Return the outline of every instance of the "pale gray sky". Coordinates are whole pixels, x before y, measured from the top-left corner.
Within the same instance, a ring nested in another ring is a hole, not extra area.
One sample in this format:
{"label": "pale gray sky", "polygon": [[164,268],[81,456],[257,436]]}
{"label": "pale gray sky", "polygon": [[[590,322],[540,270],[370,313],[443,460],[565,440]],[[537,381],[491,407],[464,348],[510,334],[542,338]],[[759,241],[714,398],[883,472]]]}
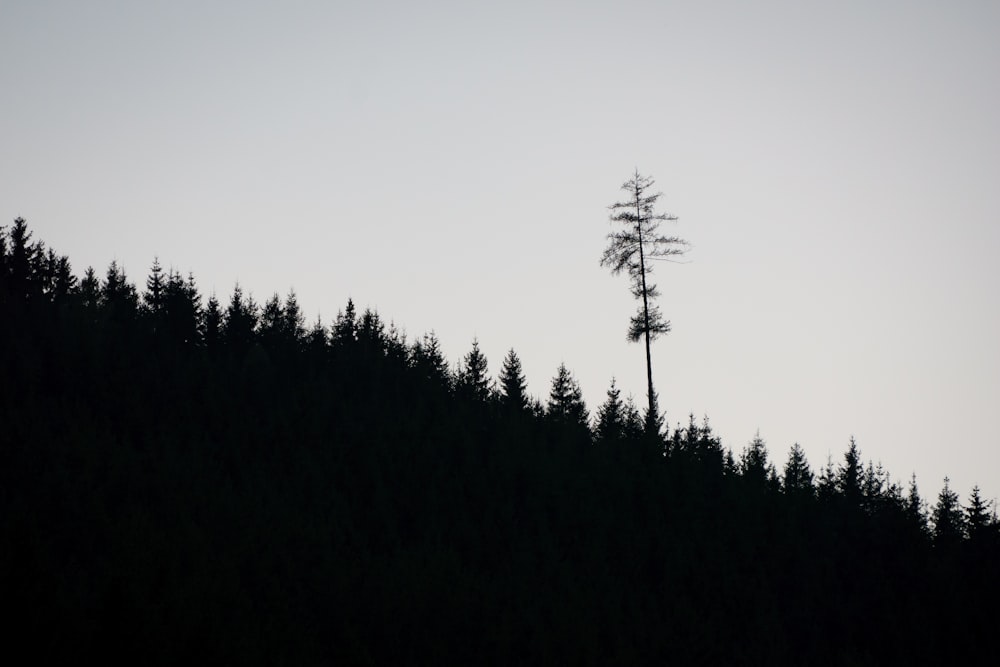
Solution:
{"label": "pale gray sky", "polygon": [[544,395],[560,361],[576,372],[592,411],[602,400],[612,375],[641,404],[644,388],[643,349],[624,340],[632,303],[625,277],[612,277],[597,264],[609,227],[606,208],[635,167],[656,178],[665,210],[681,217],[670,231],[691,240],[690,264],[657,266],[662,308],[675,329],[653,349],[655,380],[671,424],[705,414],[737,453],[759,429],[780,466],[793,442],[801,442],[814,468],[841,457],[853,433],[866,459],[880,460],[903,482],[915,471],[925,498],[935,498],[946,474],[964,499],[976,481],[990,498],[1000,494],[1000,300],[1000,39],[1000,4],[993,2],[423,2],[0,1],[0,213],[4,224],[24,215],[37,236],[72,258],[76,272],[117,259],[140,284],[155,254],[226,300],[237,279],[260,301],[294,287],[307,311],[329,322],[348,299],[375,307],[414,337],[434,328],[455,363],[477,335],[495,374],[507,347],[520,352],[533,394]]}

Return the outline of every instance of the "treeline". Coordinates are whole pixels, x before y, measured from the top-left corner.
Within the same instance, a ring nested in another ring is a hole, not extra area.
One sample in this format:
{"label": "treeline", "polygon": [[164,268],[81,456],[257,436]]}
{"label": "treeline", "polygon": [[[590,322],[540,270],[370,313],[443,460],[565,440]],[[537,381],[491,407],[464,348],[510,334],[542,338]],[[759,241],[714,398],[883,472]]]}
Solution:
{"label": "treeline", "polygon": [[202,296],[194,279],[154,264],[140,292],[115,262],[100,278],[92,268],[76,278],[67,259],[33,238],[20,218],[0,234],[0,434],[0,575],[13,638],[42,657],[116,654],[149,662],[174,662],[194,656],[244,662],[621,662],[882,664],[942,657],[970,660],[991,642],[995,616],[973,611],[997,600],[1000,529],[995,510],[975,488],[964,506],[947,484],[929,506],[912,478],[905,489],[879,465],[865,464],[853,439],[842,459],[813,471],[797,444],[779,468],[758,436],[735,456],[703,420],[669,431],[622,398],[614,383],[591,418],[571,371],[559,366],[544,404],[529,395],[517,355],[511,349],[495,382],[476,343],[453,370],[432,333],[411,342],[370,308],[359,314],[351,301],[329,326],[307,323],[293,293],[258,304],[237,286],[226,303]]}

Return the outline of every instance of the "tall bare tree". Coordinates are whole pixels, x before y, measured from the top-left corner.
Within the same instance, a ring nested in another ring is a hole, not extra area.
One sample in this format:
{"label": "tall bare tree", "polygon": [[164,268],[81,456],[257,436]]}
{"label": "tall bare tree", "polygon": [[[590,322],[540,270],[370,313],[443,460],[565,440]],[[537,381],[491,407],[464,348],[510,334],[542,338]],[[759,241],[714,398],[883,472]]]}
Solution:
{"label": "tall bare tree", "polygon": [[614,276],[626,271],[630,279],[632,295],[641,302],[637,313],[631,319],[627,338],[633,342],[645,339],[648,392],[647,430],[659,428],[659,415],[652,377],[650,344],[656,337],[670,332],[671,326],[653,301],[659,294],[656,285],[650,281],[653,260],[669,260],[685,253],[689,244],[679,237],[661,235],[658,230],[660,222],[677,220],[676,216],[655,212],[655,206],[662,192],[651,192],[654,181],[651,177],[641,176],[637,170],[620,188],[628,193],[628,198],[610,205],[610,221],[622,225],[607,235],[609,243],[601,258],[601,265],[610,269]]}

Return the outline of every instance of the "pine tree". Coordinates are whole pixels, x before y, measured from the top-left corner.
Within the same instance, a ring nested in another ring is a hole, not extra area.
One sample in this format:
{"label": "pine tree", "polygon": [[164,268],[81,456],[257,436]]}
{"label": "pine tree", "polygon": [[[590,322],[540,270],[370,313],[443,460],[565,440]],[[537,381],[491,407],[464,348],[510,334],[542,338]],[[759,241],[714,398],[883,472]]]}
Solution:
{"label": "pine tree", "polygon": [[587,410],[583,401],[580,386],[564,364],[560,364],[555,377],[553,378],[546,413],[553,420],[562,423],[580,425],[589,430]]}
{"label": "pine tree", "polygon": [[490,396],[490,380],[488,376],[488,365],[486,357],[480,350],[478,341],[474,338],[471,351],[466,354],[456,374],[456,390],[461,393],[473,399],[484,403],[488,401]]}
{"label": "pine tree", "polygon": [[447,362],[444,357],[437,335],[433,331],[424,335],[421,340],[415,341],[411,349],[410,358],[410,366],[417,372],[418,376],[439,387],[450,387],[450,376]]}
{"label": "pine tree", "polygon": [[949,478],[945,476],[943,489],[939,494],[937,502],[932,511],[933,534],[935,545],[944,546],[953,545],[961,541],[965,530],[963,509],[960,504],[958,494],[951,490],[949,484]]}
{"label": "pine tree", "polygon": [[967,529],[968,537],[973,541],[981,541],[983,537],[989,533],[992,516],[989,505],[982,499],[979,487],[975,485],[972,490],[969,501],[969,505],[965,509],[965,525]]}
{"label": "pine tree", "polygon": [[262,343],[270,349],[275,349],[283,342],[285,331],[285,314],[278,294],[275,292],[265,303],[260,313],[259,326],[259,332]]}
{"label": "pine tree", "polygon": [[210,297],[207,303],[204,316],[204,342],[206,347],[210,350],[215,350],[221,344],[223,333],[223,319],[220,305],[214,293]]}
{"label": "pine tree", "polygon": [[67,300],[77,290],[77,278],[73,275],[70,262],[67,256],[62,256],[58,258],[55,270],[52,297],[55,302],[62,302]]}
{"label": "pine tree", "polygon": [[753,439],[744,449],[740,457],[739,470],[742,475],[753,483],[764,486],[772,475],[773,468],[768,461],[768,456],[766,446],[758,431]]}
{"label": "pine tree", "polygon": [[860,507],[862,495],[861,489],[862,477],[862,467],[860,453],[853,435],[851,436],[848,450],[845,454],[843,466],[838,471],[837,488],[840,493],[852,507]]}
{"label": "pine tree", "polygon": [[283,309],[284,316],[283,331],[285,339],[296,346],[303,340],[306,334],[305,327],[305,317],[301,310],[294,290],[290,290],[286,297]]}
{"label": "pine tree", "polygon": [[908,493],[905,501],[904,512],[908,522],[920,535],[927,535],[927,516],[924,503],[919,493],[915,473],[912,474],[908,489]]}
{"label": "pine tree", "polygon": [[512,347],[507,354],[504,360],[499,377],[499,400],[501,407],[511,413],[521,413],[527,411],[529,406],[526,383],[519,357]]}
{"label": "pine tree", "polygon": [[784,467],[782,479],[782,490],[789,495],[812,496],[814,492],[813,482],[815,477],[808,464],[804,451],[798,443],[794,443],[790,450],[788,459]]}
{"label": "pine tree", "polygon": [[146,312],[152,316],[154,324],[154,332],[160,318],[163,305],[165,285],[165,281],[162,268],[158,260],[158,256],[154,258],[150,273],[146,281],[146,290],[143,296],[143,302]]}
{"label": "pine tree", "polygon": [[306,335],[306,347],[313,352],[322,352],[326,350],[328,343],[328,338],[327,331],[320,316],[318,315],[315,323]]}
{"label": "pine tree", "polygon": [[594,431],[596,440],[602,444],[610,444],[622,441],[625,437],[626,419],[625,406],[620,396],[620,391],[616,386],[615,378],[612,378],[611,384],[607,392],[607,397],[605,401],[598,409]]}
{"label": "pine tree", "polygon": [[655,213],[654,208],[662,193],[649,194],[654,182],[651,177],[643,177],[637,171],[621,188],[629,193],[629,199],[611,204],[611,222],[623,224],[624,228],[608,234],[609,244],[601,257],[601,265],[611,269],[612,274],[617,275],[624,271],[630,278],[633,296],[641,302],[638,312],[631,320],[627,338],[633,342],[645,339],[648,404],[646,418],[646,431],[650,434],[660,432],[659,413],[652,378],[650,344],[653,339],[670,331],[670,322],[663,317],[658,307],[652,302],[659,294],[656,286],[649,279],[652,269],[652,260],[664,260],[684,254],[688,243],[681,238],[664,236],[657,232],[661,221],[675,221],[675,216]]}
{"label": "pine tree", "polygon": [[80,284],[80,298],[84,306],[89,309],[94,310],[98,308],[100,301],[100,282],[93,267],[88,267]]}
{"label": "pine tree", "polygon": [[201,344],[203,337],[201,310],[201,298],[192,273],[187,278],[186,282],[178,272],[171,270],[163,287],[160,302],[160,324],[168,337],[175,345],[196,346]]}
{"label": "pine tree", "polygon": [[237,282],[225,313],[225,318],[222,330],[223,338],[228,345],[240,348],[248,346],[252,343],[257,331],[259,313],[259,309],[252,297],[244,298],[242,289]]}
{"label": "pine tree", "polygon": [[331,344],[338,348],[351,345],[356,342],[357,325],[356,316],[356,310],[352,299],[349,299],[344,311],[338,313],[333,326],[331,337]]}
{"label": "pine tree", "polygon": [[822,500],[829,501],[836,497],[838,493],[838,477],[833,463],[832,456],[828,454],[828,459],[826,464],[822,469],[818,479],[816,488],[818,497]]}
{"label": "pine tree", "polygon": [[105,311],[109,313],[112,318],[121,320],[130,319],[135,316],[138,306],[138,297],[134,286],[128,280],[125,271],[117,265],[117,261],[112,261],[106,274],[105,280],[101,287],[101,304]]}
{"label": "pine tree", "polygon": [[387,340],[385,326],[379,314],[371,308],[366,308],[361,317],[357,327],[357,342],[363,356],[369,358],[384,357],[387,350]]}
{"label": "pine tree", "polygon": [[34,246],[30,243],[31,235],[24,218],[19,217],[14,220],[14,225],[9,234],[10,248],[7,262],[9,267],[8,281],[10,294],[16,300],[21,301],[30,297],[34,290],[33,280],[32,261],[35,251]]}

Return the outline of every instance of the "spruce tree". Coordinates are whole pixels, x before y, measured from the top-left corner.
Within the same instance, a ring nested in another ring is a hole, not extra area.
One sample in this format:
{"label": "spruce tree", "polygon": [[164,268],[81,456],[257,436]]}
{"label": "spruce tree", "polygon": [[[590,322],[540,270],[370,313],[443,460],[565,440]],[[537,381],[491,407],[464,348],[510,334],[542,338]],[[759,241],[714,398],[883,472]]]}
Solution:
{"label": "spruce tree", "polygon": [[238,283],[235,286],[225,313],[225,317],[222,330],[223,338],[227,345],[239,348],[248,346],[252,343],[257,331],[259,315],[259,309],[252,297],[244,298],[242,289]]}
{"label": "spruce tree", "polygon": [[970,495],[969,504],[965,509],[965,525],[967,529],[968,537],[973,541],[979,541],[989,532],[992,516],[989,505],[982,499],[979,486],[974,486]]}
{"label": "spruce tree", "polygon": [[285,314],[279,296],[276,291],[265,303],[260,313],[259,332],[262,343],[270,349],[276,349],[281,343],[284,338],[285,328]]}
{"label": "spruce tree", "polygon": [[488,376],[488,365],[486,357],[479,348],[478,341],[474,338],[471,351],[465,355],[456,375],[456,390],[474,400],[486,403],[490,396],[490,380]]}
{"label": "spruce tree", "polygon": [[521,413],[527,411],[529,404],[526,383],[520,359],[512,347],[504,359],[499,378],[499,401],[502,408],[512,413]]}
{"label": "spruce tree", "polygon": [[419,377],[438,387],[450,387],[450,376],[447,362],[441,349],[440,342],[433,330],[412,345],[410,356],[410,365],[417,373]]}
{"label": "spruce tree", "polygon": [[204,339],[205,347],[211,350],[217,349],[222,340],[223,332],[223,318],[221,308],[218,300],[214,293],[208,299],[205,310],[204,317]]}
{"label": "spruce tree", "polygon": [[957,493],[950,489],[949,477],[945,477],[943,487],[938,496],[937,502],[932,511],[933,534],[935,545],[942,546],[951,546],[961,541],[965,531],[965,518]]}
{"label": "spruce tree", "polygon": [[913,473],[908,487],[908,491],[904,507],[904,513],[910,526],[920,534],[927,535],[927,515],[924,503],[919,493],[915,473]]}
{"label": "spruce tree", "polygon": [[768,456],[766,446],[758,431],[753,439],[744,449],[741,455],[739,465],[739,470],[744,478],[763,487],[772,475],[772,467],[768,461]]}
{"label": "spruce tree", "polygon": [[851,436],[848,450],[845,452],[844,463],[838,471],[837,484],[838,491],[852,507],[860,507],[862,494],[861,486],[863,473],[860,454],[855,439]]}
{"label": "spruce tree", "polygon": [[615,443],[624,440],[626,424],[625,406],[622,400],[614,378],[612,379],[605,402],[598,408],[594,430],[596,439],[599,443],[606,444]]}
{"label": "spruce tree", "polygon": [[546,412],[547,416],[555,421],[562,423],[579,425],[589,429],[588,422],[588,415],[579,385],[564,363],[559,366],[556,376],[553,378]]}
{"label": "spruce tree", "polygon": [[298,303],[296,294],[294,290],[290,290],[285,300],[283,310],[284,315],[283,332],[285,339],[294,345],[298,345],[306,336],[305,323],[305,317]]}
{"label": "spruce tree", "polygon": [[145,311],[152,316],[154,324],[154,331],[156,330],[163,306],[164,294],[166,283],[162,268],[157,257],[155,257],[148,277],[146,281],[146,290],[143,295],[143,303]]}
{"label": "spruce tree", "polygon": [[788,459],[784,467],[782,479],[782,488],[785,493],[792,495],[810,496],[814,493],[813,482],[814,476],[808,464],[804,451],[798,443],[794,443],[790,450]]}
{"label": "spruce tree", "polygon": [[134,285],[129,283],[125,271],[118,265],[117,261],[112,261],[107,271],[104,282],[101,287],[101,305],[113,320],[127,320],[135,316],[138,306],[138,297]]}
{"label": "spruce tree", "polygon": [[85,272],[84,276],[80,283],[79,293],[82,304],[88,309],[95,310],[98,308],[100,301],[100,282],[93,267],[88,267]]}
{"label": "spruce tree", "polygon": [[331,344],[339,348],[352,345],[356,342],[357,324],[357,319],[355,306],[352,299],[348,299],[346,307],[344,311],[339,312],[332,327],[331,338]]}
{"label": "spruce tree", "polygon": [[202,307],[201,298],[192,273],[186,281],[178,272],[171,270],[162,291],[159,320],[164,331],[171,341],[176,345],[193,346],[200,345],[204,336],[201,313]]}

